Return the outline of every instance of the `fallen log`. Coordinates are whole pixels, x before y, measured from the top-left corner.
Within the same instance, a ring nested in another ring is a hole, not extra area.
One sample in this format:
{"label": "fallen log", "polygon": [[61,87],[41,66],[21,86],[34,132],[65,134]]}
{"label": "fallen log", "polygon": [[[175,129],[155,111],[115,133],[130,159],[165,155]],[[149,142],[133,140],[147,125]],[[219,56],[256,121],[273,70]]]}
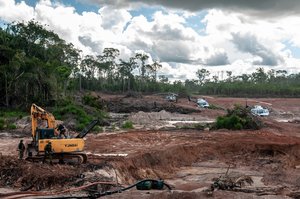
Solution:
{"label": "fallen log", "polygon": [[7,198],[9,197],[11,199],[24,198],[32,196],[53,196],[62,194],[70,192],[76,192],[94,185],[100,184],[107,185],[119,185],[115,182],[101,182],[103,181],[91,183],[90,184],[75,188],[72,188],[67,190],[56,192],[45,192],[27,191],[14,192],[2,194],[0,192],[0,198]]}

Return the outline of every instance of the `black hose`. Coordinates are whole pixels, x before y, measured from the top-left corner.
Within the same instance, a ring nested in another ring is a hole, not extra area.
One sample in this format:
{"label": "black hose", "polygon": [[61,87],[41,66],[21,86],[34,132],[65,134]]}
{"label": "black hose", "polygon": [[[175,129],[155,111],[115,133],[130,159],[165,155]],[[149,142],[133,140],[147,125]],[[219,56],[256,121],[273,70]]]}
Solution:
{"label": "black hose", "polygon": [[[118,190],[112,191],[108,191],[101,193],[95,193],[89,197],[92,198],[97,198],[102,196],[111,195],[116,193],[120,193],[120,192],[128,190],[136,186],[140,183],[142,183],[148,181],[154,182],[158,182],[158,180],[148,179],[144,179],[146,180],[142,180],[134,184],[124,188],[122,188]],[[163,182],[163,186],[164,185],[170,190],[172,190],[171,186]]]}
{"label": "black hose", "polygon": [[[55,197],[45,197],[43,196],[43,199],[89,199],[92,197],[88,196],[69,196]],[[42,196],[35,196],[39,198],[35,198],[38,199],[42,197]],[[29,196],[25,196],[25,197],[29,197],[34,199],[34,198]]]}
{"label": "black hose", "polygon": [[[94,193],[88,196],[73,196],[55,197],[51,197],[51,199],[60,199],[58,198],[65,199],[93,199],[98,198],[102,196],[111,195],[113,194],[122,192],[130,189],[136,186],[140,183],[142,183],[148,181],[155,182],[159,182],[159,180],[147,179],[139,181],[138,182],[134,184],[124,188],[122,188],[118,190],[112,191],[108,191],[101,193]],[[172,190],[171,186],[163,182],[162,182],[164,186],[165,186],[170,190]],[[48,199],[50,199],[49,197]]]}

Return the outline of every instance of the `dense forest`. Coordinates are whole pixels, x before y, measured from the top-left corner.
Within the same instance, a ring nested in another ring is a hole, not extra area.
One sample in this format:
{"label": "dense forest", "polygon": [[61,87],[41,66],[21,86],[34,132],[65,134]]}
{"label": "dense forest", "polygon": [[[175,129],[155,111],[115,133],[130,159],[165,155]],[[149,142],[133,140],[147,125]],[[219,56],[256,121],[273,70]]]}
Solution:
{"label": "dense forest", "polygon": [[30,21],[27,23],[12,23],[0,29],[0,91],[2,94],[0,98],[0,107],[21,107],[32,103],[33,102],[43,104],[54,104],[58,101],[79,91],[86,90],[91,90],[109,92],[126,92],[130,91],[145,92],[149,93],[154,92],[174,92],[187,95],[193,93],[202,94],[243,97],[264,97],[268,96],[277,97],[281,96],[288,97],[300,97],[300,73],[296,74],[289,74],[284,70],[272,70],[266,71],[262,68],[258,68],[253,74],[243,74],[239,76],[233,76],[231,71],[226,71],[226,79],[219,80],[217,76],[211,77],[210,72],[204,68],[198,70],[196,74],[198,79],[192,80],[170,82],[166,75],[158,75],[162,66],[159,62],[154,60],[153,64],[148,64],[149,56],[143,53],[137,53],[127,60],[118,59],[120,54],[119,49],[109,48],[105,48],[102,53],[96,56],[90,55],[82,56],[82,52],[69,43],[61,39],[57,34],[52,31],[47,30],[44,26],[34,21]]}
{"label": "dense forest", "polygon": [[185,81],[185,85],[189,90],[193,90],[191,88],[198,91],[200,94],[215,95],[238,97],[300,97],[300,73],[296,74],[288,74],[286,70],[278,70],[276,71],[272,69],[266,72],[263,68],[257,68],[256,71],[251,74],[244,74],[237,76],[232,76],[232,71],[226,71],[228,77],[224,80],[219,80],[217,76],[213,76],[212,79],[208,79],[209,74],[210,72],[205,69],[198,70],[197,75],[199,79],[197,81],[193,80],[192,81],[188,80]]}

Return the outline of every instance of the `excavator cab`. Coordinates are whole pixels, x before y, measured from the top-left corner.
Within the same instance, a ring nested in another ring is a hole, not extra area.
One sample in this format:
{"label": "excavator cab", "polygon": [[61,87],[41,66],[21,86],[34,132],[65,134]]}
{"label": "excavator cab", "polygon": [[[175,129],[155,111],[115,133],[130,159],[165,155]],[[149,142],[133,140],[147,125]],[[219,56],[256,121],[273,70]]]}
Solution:
{"label": "excavator cab", "polygon": [[51,139],[55,137],[56,137],[55,132],[55,130],[53,129],[37,129],[37,133],[38,139]]}

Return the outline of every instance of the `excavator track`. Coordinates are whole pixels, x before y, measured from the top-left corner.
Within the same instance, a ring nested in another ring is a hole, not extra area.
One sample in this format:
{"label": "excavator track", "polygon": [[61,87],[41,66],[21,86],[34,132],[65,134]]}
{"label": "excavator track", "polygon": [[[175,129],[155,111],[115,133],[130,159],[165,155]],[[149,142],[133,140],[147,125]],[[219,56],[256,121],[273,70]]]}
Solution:
{"label": "excavator track", "polygon": [[[52,156],[52,162],[55,163],[60,163],[65,164],[63,163],[72,164],[85,164],[87,161],[87,155],[83,153],[54,153]],[[36,162],[42,162],[44,158],[44,155],[35,155],[37,156],[27,157],[26,159],[27,161]],[[48,158],[46,161],[47,162],[49,162]]]}
{"label": "excavator track", "polygon": [[[67,154],[63,154],[63,161],[69,163],[67,162],[71,162],[77,164],[85,164],[87,161],[87,155],[83,153],[65,153]],[[58,154],[59,158],[61,157],[61,154]]]}

